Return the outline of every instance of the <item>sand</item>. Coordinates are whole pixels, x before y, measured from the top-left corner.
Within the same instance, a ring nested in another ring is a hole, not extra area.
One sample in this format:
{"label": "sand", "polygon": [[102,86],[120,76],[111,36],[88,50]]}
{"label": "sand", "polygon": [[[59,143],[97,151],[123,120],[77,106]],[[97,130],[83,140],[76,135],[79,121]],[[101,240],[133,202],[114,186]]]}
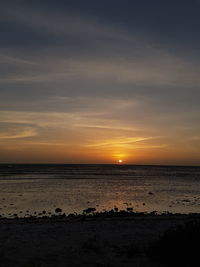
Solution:
{"label": "sand", "polygon": [[67,218],[25,219],[0,219],[0,267],[15,267],[35,267],[42,266],[46,267],[87,266],[109,267],[138,266],[147,267],[154,266],[163,266],[151,261],[146,254],[147,248],[164,233],[166,229],[193,219],[195,218],[199,219],[200,215],[165,215],[161,216],[155,215],[137,215],[139,216],[119,217],[109,217],[105,216],[88,218],[88,217]]}

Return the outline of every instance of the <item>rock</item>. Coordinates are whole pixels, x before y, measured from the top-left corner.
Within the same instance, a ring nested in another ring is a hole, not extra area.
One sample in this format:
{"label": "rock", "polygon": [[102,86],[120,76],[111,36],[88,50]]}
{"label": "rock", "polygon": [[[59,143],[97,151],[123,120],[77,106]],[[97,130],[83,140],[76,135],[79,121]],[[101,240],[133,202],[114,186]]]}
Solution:
{"label": "rock", "polygon": [[83,212],[88,214],[92,212],[96,211],[96,208],[88,208],[84,210],[83,211]]}
{"label": "rock", "polygon": [[128,212],[133,211],[133,208],[131,207],[127,207],[127,211],[130,211]]}
{"label": "rock", "polygon": [[62,211],[62,209],[58,208],[56,208],[55,211],[55,213],[61,213]]}

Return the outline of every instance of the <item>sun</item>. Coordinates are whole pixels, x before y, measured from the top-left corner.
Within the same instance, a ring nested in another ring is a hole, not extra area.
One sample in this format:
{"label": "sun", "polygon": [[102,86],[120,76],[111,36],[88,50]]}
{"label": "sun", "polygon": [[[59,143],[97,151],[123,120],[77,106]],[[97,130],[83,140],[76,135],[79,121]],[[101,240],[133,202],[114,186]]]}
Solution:
{"label": "sun", "polygon": [[120,159],[117,161],[120,163],[124,162]]}

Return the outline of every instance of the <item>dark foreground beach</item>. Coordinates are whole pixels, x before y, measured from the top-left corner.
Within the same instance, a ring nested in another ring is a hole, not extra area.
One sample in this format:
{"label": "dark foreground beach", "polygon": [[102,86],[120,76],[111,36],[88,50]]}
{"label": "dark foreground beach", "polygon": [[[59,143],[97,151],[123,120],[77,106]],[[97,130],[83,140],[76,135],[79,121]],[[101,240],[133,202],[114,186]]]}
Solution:
{"label": "dark foreground beach", "polygon": [[[103,214],[96,216],[74,216],[70,217],[58,216],[51,218],[32,218],[0,219],[0,266],[3,267],[62,267],[89,266],[108,267],[139,266],[143,267],[160,266],[198,266],[193,264],[194,257],[197,257],[195,239],[192,244],[190,239],[195,235],[198,239],[200,230],[196,230],[195,225],[199,226],[200,218],[199,214],[184,215],[166,214],[161,215],[149,214],[116,214],[115,215],[107,214]],[[191,260],[191,264],[187,264],[192,252],[196,253]],[[172,253],[178,248],[175,261],[173,260]],[[165,231],[169,229],[177,229],[170,233]],[[165,239],[161,240],[164,234]]]}

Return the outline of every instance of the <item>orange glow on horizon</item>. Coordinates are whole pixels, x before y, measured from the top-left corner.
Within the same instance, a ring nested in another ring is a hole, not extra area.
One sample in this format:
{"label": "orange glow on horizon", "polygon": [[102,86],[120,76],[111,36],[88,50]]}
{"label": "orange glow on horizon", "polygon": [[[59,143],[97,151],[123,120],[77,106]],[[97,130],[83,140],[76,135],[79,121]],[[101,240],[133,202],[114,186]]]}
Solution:
{"label": "orange glow on horizon", "polygon": [[[1,148],[0,163],[60,163],[103,164],[142,164],[195,165],[199,165],[200,151],[197,147],[195,141],[191,141],[190,146],[185,147],[179,139],[176,146],[171,144],[172,140],[161,137],[141,136],[132,137],[132,133],[128,132],[124,132],[124,130],[118,131],[112,129],[90,128],[81,128],[74,126],[67,131],[67,126],[62,128],[57,122],[57,116],[54,123],[49,126],[49,131],[44,130],[41,127],[40,131],[32,129],[32,137],[29,128],[24,130],[23,125],[21,127],[19,133],[11,135],[12,131],[5,133],[0,136],[1,144]],[[42,114],[38,119],[38,114],[30,117],[30,121],[33,117],[41,126],[46,122],[48,117],[42,118]],[[13,113],[11,113],[8,121],[14,118],[15,120],[19,119],[24,120],[24,114],[21,114],[19,118],[15,118]]]}

